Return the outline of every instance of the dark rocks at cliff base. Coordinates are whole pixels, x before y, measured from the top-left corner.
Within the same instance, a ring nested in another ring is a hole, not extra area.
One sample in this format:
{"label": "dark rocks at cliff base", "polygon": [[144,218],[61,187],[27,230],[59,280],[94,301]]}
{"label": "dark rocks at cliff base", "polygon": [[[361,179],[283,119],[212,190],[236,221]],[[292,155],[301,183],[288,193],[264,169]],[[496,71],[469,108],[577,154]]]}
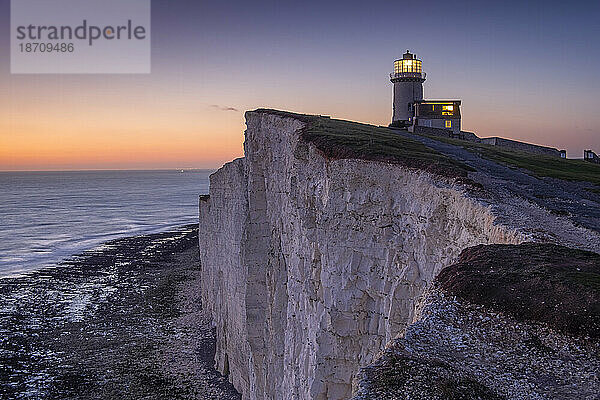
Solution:
{"label": "dark rocks at cliff base", "polygon": [[442,270],[436,279],[442,290],[472,303],[482,305],[496,311],[504,312],[511,315],[520,321],[537,321],[546,323],[552,328],[568,334],[587,336],[593,339],[600,338],[600,254],[573,249],[551,244],[525,243],[518,245],[481,245],[466,249],[460,255],[459,262]]}
{"label": "dark rocks at cliff base", "polygon": [[423,399],[432,400],[507,400],[465,374],[459,369],[439,359],[414,356],[404,352],[398,348],[399,344],[395,344],[394,348],[389,350],[373,365],[363,370],[363,384],[361,388],[362,395],[356,399],[371,400]]}
{"label": "dark rocks at cliff base", "polygon": [[202,315],[199,288],[200,273],[197,244],[197,227],[192,225],[169,232],[115,240],[73,258],[54,268],[49,268],[20,277],[0,279],[0,399],[240,399],[227,380],[213,369],[214,333],[209,322]]}

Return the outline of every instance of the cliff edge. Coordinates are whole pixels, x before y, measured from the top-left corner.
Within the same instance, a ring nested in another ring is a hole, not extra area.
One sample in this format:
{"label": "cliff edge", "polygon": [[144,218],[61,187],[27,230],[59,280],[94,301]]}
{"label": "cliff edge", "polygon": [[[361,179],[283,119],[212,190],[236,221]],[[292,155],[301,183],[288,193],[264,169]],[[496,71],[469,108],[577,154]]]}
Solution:
{"label": "cliff edge", "polygon": [[[390,356],[389,348],[412,333],[439,298],[451,300],[459,294],[447,294],[435,279],[443,268],[456,264],[463,249],[490,244],[516,245],[528,241],[543,243],[557,242],[570,247],[597,252],[600,248],[600,236],[595,228],[600,210],[593,191],[582,197],[589,211],[586,215],[557,213],[556,208],[526,197],[527,187],[508,183],[541,179],[499,164],[454,145],[363,124],[271,110],[258,110],[246,113],[245,157],[226,164],[210,177],[210,196],[200,199],[200,254],[202,265],[202,299],[215,324],[217,335],[216,366],[246,399],[346,399],[358,394],[363,398],[396,398],[394,392],[376,394],[373,374],[360,374],[361,367],[373,372]],[[465,385],[496,397],[506,394],[473,373],[463,376]],[[586,387],[597,388],[588,378]],[[509,174],[521,174],[519,180]]]}

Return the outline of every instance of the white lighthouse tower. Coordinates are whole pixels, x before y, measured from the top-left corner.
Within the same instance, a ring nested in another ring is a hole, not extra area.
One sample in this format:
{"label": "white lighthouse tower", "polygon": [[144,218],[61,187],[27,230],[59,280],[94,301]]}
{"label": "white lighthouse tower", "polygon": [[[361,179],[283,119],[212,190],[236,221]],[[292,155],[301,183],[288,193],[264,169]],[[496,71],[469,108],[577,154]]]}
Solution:
{"label": "white lighthouse tower", "polygon": [[400,127],[404,127],[412,125],[413,111],[413,103],[423,100],[423,83],[426,79],[426,75],[422,70],[422,61],[416,58],[416,55],[412,54],[407,50],[402,59],[394,60],[394,72],[389,75],[394,88],[393,111],[392,123],[391,126]]}

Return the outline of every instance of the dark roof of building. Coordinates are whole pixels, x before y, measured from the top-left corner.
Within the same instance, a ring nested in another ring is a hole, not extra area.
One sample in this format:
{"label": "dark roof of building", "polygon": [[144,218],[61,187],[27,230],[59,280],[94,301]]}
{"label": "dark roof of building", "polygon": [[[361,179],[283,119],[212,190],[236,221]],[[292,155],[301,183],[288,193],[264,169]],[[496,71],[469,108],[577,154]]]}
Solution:
{"label": "dark roof of building", "polygon": [[402,58],[394,60],[396,61],[407,60],[415,60],[420,61],[422,60],[418,59],[416,54],[413,54],[408,50],[404,53]]}
{"label": "dark roof of building", "polygon": [[429,99],[425,100],[415,100],[414,103],[459,103],[460,105],[461,101],[462,100],[434,100]]}

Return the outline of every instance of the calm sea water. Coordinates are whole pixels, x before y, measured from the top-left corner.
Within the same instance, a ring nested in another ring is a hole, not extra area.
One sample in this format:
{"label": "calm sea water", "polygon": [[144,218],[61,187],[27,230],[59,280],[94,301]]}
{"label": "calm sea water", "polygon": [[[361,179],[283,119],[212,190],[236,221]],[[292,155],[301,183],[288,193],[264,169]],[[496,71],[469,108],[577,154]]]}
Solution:
{"label": "calm sea water", "polygon": [[172,227],[196,222],[198,211],[198,195],[208,193],[208,177],[212,171],[205,170],[195,171],[164,170],[160,171],[90,171],[68,172],[10,172],[0,173],[0,276],[13,275],[53,265],[69,256],[114,238],[156,232]]}

